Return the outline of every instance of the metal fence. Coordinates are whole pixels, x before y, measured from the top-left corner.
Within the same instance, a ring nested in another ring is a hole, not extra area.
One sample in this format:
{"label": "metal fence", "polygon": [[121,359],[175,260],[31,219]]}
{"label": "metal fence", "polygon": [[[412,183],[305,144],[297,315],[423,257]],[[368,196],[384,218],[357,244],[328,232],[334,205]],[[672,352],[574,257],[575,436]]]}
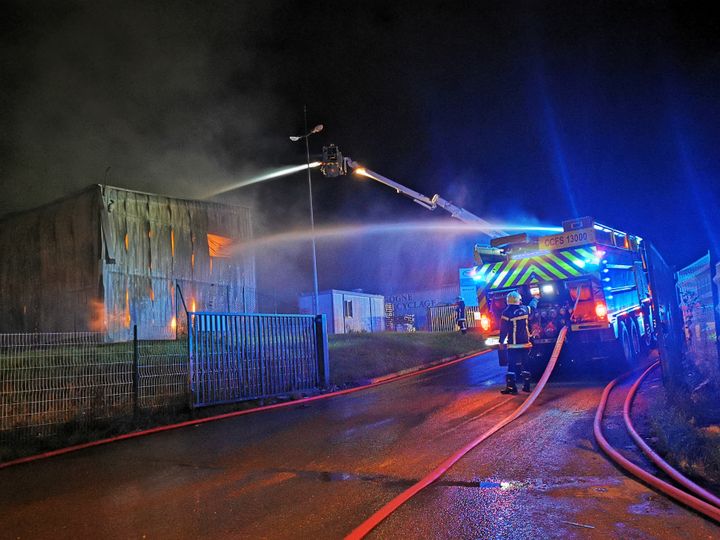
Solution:
{"label": "metal fence", "polygon": [[104,335],[95,333],[56,333],[52,334],[0,334],[0,435],[10,432],[17,436],[43,437],[52,434],[57,426],[71,424],[83,425],[95,420],[126,414],[132,411],[133,378],[132,373],[132,347],[127,344],[104,344]]}
{"label": "metal fence", "polygon": [[187,406],[189,400],[187,340],[135,340],[131,342],[109,343],[102,333],[48,333],[42,334],[0,334],[0,442],[3,446],[60,436],[82,436],[113,420],[133,417],[141,410],[170,409]]}
{"label": "metal fence", "polygon": [[[456,320],[455,304],[440,305],[429,307],[427,311],[428,331],[433,332],[451,332],[459,330]],[[467,326],[470,328],[480,327],[480,307],[465,307]]]}
{"label": "metal fence", "polygon": [[131,427],[150,414],[159,412],[164,415],[190,407],[265,397],[327,385],[329,377],[325,316],[191,313],[188,335],[169,332],[166,340],[140,340],[135,327],[133,341],[109,343],[106,335],[98,333],[0,334],[0,461],[23,452],[22,447],[66,444],[73,441],[100,436],[108,430],[124,429],[118,423]]}
{"label": "metal fence", "polygon": [[313,388],[328,383],[328,366],[327,337],[325,316],[301,315],[275,315],[197,312],[188,314],[190,323],[189,336],[190,376],[194,407],[270,396]]}

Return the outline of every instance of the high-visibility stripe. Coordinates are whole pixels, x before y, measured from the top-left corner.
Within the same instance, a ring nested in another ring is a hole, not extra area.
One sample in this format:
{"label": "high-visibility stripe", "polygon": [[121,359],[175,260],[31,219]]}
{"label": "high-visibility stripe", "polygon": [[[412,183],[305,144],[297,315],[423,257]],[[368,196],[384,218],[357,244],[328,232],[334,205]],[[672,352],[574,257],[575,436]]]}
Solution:
{"label": "high-visibility stripe", "polygon": [[520,259],[518,265],[512,275],[508,279],[504,285],[506,287],[512,286],[516,278],[521,271],[525,266],[531,259]]}
{"label": "high-visibility stripe", "polygon": [[516,261],[514,260],[510,260],[505,267],[499,273],[496,279],[491,286],[491,288],[497,288],[506,276]]}
{"label": "high-visibility stripe", "polygon": [[539,257],[537,262],[540,262],[544,268],[553,274],[560,279],[563,279],[569,276],[559,270],[552,264],[548,261],[541,257]]}
{"label": "high-visibility stripe", "polygon": [[504,262],[484,264],[476,273],[487,282],[487,288],[491,290],[504,289],[524,285],[535,274],[539,280],[548,281],[577,277],[588,272],[584,268],[588,263],[585,259],[597,257],[591,251],[585,248],[565,249],[525,258],[513,259]]}
{"label": "high-visibility stripe", "polygon": [[575,268],[556,256],[554,253],[550,253],[546,256],[566,272],[573,276],[577,276],[581,273]]}
{"label": "high-visibility stripe", "polygon": [[484,277],[484,279],[488,281],[488,282],[494,278],[496,274],[505,263],[503,262],[496,262],[498,263],[491,264],[491,265]]}
{"label": "high-visibility stripe", "polygon": [[[577,267],[581,268],[583,267],[585,263],[574,254],[568,251],[561,251],[560,254],[566,258]],[[579,262],[581,264],[576,264]]]}
{"label": "high-visibility stripe", "polygon": [[509,319],[510,321],[514,321],[522,319],[527,319],[528,317],[528,315],[524,315],[515,317]]}
{"label": "high-visibility stripe", "polygon": [[590,259],[590,263],[592,264],[594,259],[598,256],[594,254],[594,253],[583,248],[575,249],[575,253],[586,259],[585,262],[588,262],[587,259]]}
{"label": "high-visibility stripe", "polygon": [[539,275],[543,279],[549,281],[553,279],[548,275],[540,268],[536,264],[531,264],[524,273],[522,277],[518,280],[517,284],[518,286],[522,285],[531,277],[533,273]]}

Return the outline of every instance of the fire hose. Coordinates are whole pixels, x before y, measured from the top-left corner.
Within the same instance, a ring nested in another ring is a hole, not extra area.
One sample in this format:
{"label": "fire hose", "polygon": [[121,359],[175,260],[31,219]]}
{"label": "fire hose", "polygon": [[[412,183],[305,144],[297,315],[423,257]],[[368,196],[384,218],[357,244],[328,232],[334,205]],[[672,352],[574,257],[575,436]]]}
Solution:
{"label": "fire hose", "polygon": [[[606,454],[621,467],[652,487],[715,521],[720,522],[720,508],[702,500],[656,477],[630,461],[612,447],[602,433],[601,423],[610,393],[619,381],[627,375],[623,374],[612,381],[604,388],[594,421],[594,433],[597,443]],[[640,377],[627,397],[624,408],[625,421],[627,426],[629,421],[629,412],[632,399],[639,383],[655,365],[653,365]],[[637,443],[639,437],[633,428],[631,435],[634,432],[638,439],[633,438]],[[655,454],[658,460],[662,460]],[[675,474],[670,477],[676,478]]]}
{"label": "fire hose", "polygon": [[640,436],[635,429],[632,422],[630,414],[632,405],[638,388],[649,373],[661,364],[657,361],[646,370],[637,380],[630,389],[626,398],[623,408],[623,415],[628,432],[635,442],[641,449],[646,456],[659,468],[665,472],[668,476],[690,491],[714,505],[720,508],[720,498],[693,482],[671,466],[658,455]]}
{"label": "fire hose", "polygon": [[419,481],[398,495],[378,510],[346,536],[346,540],[358,540],[363,538],[385,519],[419,492],[437,480],[465,455],[481,443],[523,414],[535,401],[544,388],[555,367],[567,333],[567,327],[563,327],[559,334],[548,364],[534,390],[528,397],[515,411],[444,460],[441,464]]}

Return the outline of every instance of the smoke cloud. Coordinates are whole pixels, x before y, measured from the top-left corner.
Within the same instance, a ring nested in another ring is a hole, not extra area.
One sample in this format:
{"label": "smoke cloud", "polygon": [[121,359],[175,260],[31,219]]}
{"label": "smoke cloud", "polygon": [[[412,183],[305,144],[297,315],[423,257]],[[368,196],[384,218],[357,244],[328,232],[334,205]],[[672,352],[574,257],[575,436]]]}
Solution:
{"label": "smoke cloud", "polygon": [[123,187],[183,197],[202,197],[206,192],[257,173],[254,156],[262,155],[274,136],[268,128],[284,110],[283,101],[261,84],[247,84],[257,76],[256,51],[249,46],[272,12],[263,8],[213,10],[212,4],[186,2],[174,3],[172,11],[160,2],[73,2],[17,3],[5,6],[12,31],[5,36],[2,61],[9,80],[2,96],[3,197],[0,213],[32,207],[77,190],[89,184],[105,182]]}

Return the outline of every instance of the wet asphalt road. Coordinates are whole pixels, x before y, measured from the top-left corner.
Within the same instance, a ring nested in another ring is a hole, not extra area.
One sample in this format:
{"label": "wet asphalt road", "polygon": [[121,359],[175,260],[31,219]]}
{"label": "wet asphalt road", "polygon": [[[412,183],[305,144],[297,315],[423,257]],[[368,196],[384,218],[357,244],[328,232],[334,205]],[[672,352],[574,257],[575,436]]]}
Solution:
{"label": "wet asphalt road", "polygon": [[[0,471],[0,538],[341,538],[381,505],[423,476],[450,454],[512,411],[525,398],[500,395],[503,373],[492,353],[434,372],[354,394],[153,435]],[[404,506],[371,534],[371,538],[719,538],[719,528],[622,474],[597,451],[592,436],[592,418],[603,384],[551,383],[528,413],[463,458],[445,477]]]}

